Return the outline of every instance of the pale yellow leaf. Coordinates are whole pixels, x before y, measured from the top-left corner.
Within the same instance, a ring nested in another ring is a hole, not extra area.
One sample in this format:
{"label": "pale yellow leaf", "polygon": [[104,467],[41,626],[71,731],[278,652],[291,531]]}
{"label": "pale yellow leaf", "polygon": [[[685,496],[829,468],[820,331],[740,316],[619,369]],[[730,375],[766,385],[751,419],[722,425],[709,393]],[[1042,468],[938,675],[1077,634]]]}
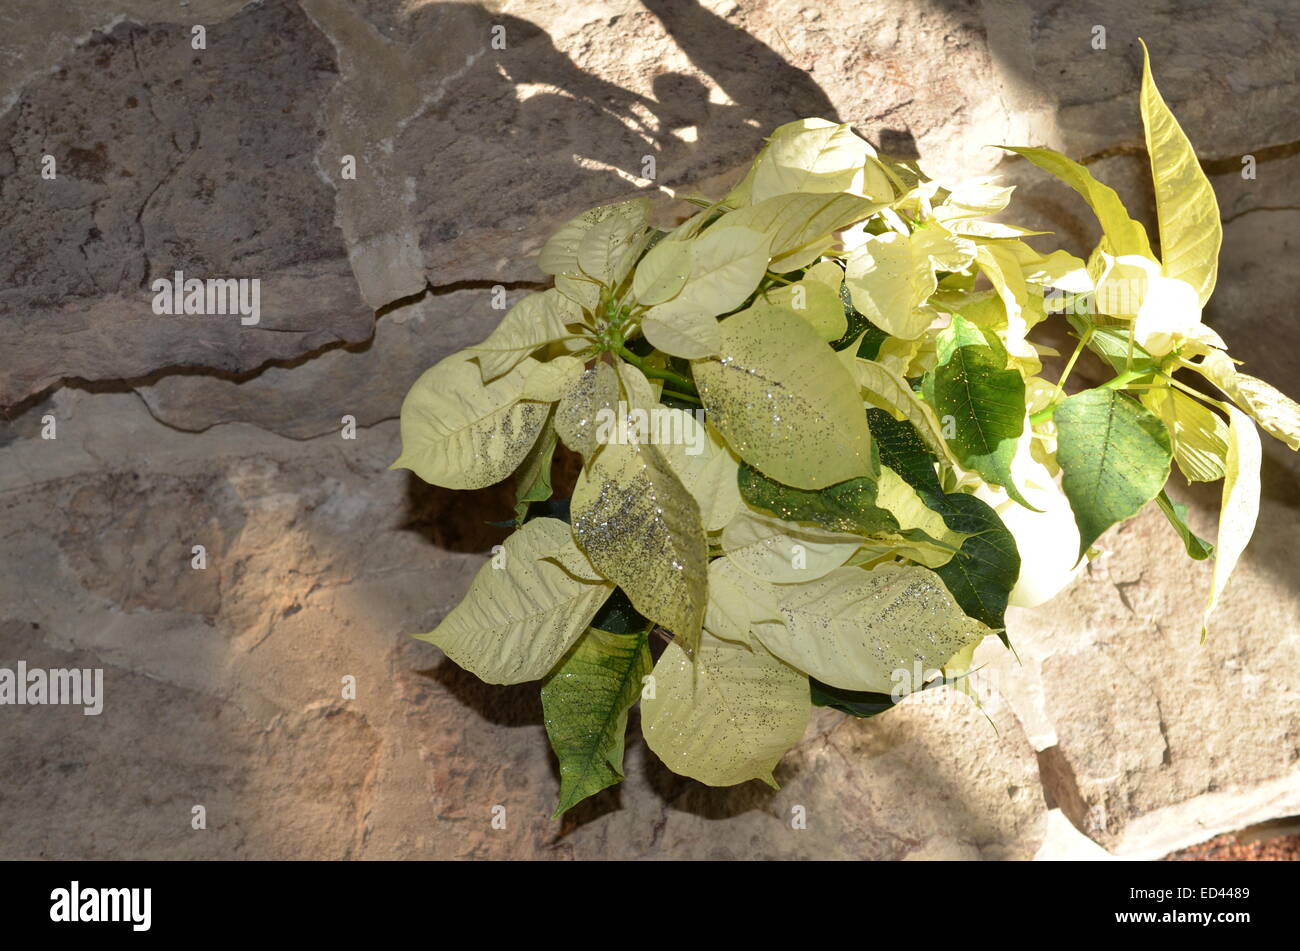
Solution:
{"label": "pale yellow leaf", "polygon": [[402,452],[391,468],[407,468],[428,483],[454,489],[478,489],[501,481],[516,469],[534,443],[549,413],[549,404],[522,399],[523,386],[538,362],[527,356],[505,375],[484,385],[473,351],[463,350],[446,357],[419,377],[404,399],[400,419]]}
{"label": "pale yellow leaf", "polygon": [[601,285],[585,276],[574,276],[563,274],[555,276],[555,290],[578,306],[589,315],[594,315],[599,308],[601,295]]}
{"label": "pale yellow leaf", "polygon": [[742,506],[737,482],[738,462],[715,431],[696,415],[679,409],[657,406],[653,410],[664,423],[665,432],[656,443],[666,462],[699,505],[704,529],[711,532],[722,529]]}
{"label": "pale yellow leaf", "polygon": [[[432,632],[418,637],[439,647],[451,660],[490,684],[512,684],[542,679],[551,670],[586,628],[615,586],[607,581],[576,578],[562,563],[583,560],[566,525],[557,519],[537,518],[528,522],[504,542],[504,551],[483,565],[463,599]],[[588,577],[596,576],[588,567]]]}
{"label": "pale yellow leaf", "polygon": [[797,488],[815,489],[870,473],[870,434],[854,380],[814,329],[793,312],[761,303],[722,321],[723,342],[721,359],[695,361],[694,378],[711,420],[735,452],[771,478]]}
{"label": "pale yellow leaf", "polygon": [[789,193],[831,193],[848,191],[874,152],[870,145],[854,133],[850,126],[832,123],[822,119],[810,118],[787,123],[774,131],[756,164],[750,201],[755,204],[768,198]]}
{"label": "pale yellow leaf", "polygon": [[862,539],[851,534],[834,532],[790,522],[742,508],[722,530],[721,544],[727,560],[751,577],[768,583],[790,583],[811,580],[820,577],[844,564],[862,543]]}
{"label": "pale yellow leaf", "polygon": [[633,439],[601,444],[581,473],[573,492],[571,508],[574,535],[599,571],[619,584],[638,611],[673,633],[688,645],[693,644],[700,630],[706,601],[707,546],[699,506],[671,469],[656,446]]}
{"label": "pale yellow leaf", "polygon": [[970,266],[979,247],[974,241],[955,235],[938,225],[930,224],[916,230],[910,237],[910,243],[918,271],[917,282],[928,287],[932,279],[936,284],[935,271],[960,272]]}
{"label": "pale yellow leaf", "polygon": [[718,558],[710,562],[708,576],[708,600],[704,623],[705,629],[719,638],[751,646],[750,628],[757,621],[779,619],[777,604],[779,589],[746,573],[727,558]]}
{"label": "pale yellow leaf", "polygon": [[753,292],[766,269],[769,257],[768,236],[747,228],[718,229],[716,225],[699,237],[692,240],[690,276],[678,295],[666,306],[691,305],[711,317],[726,313],[739,306]]}
{"label": "pale yellow leaf", "polygon": [[660,388],[658,380],[651,382],[641,370],[630,364],[620,360],[615,362],[621,393],[629,407],[647,410],[658,406]]}
{"label": "pale yellow leaf", "polygon": [[592,279],[609,287],[617,286],[630,269],[648,237],[644,215],[612,215],[592,226],[583,236],[578,246],[578,262],[582,272]]}
{"label": "pale yellow leaf", "polygon": [[946,228],[955,235],[979,239],[1014,239],[1052,233],[1032,230],[1009,224],[969,218],[958,218],[944,222]]}
{"label": "pale yellow leaf", "polygon": [[[847,321],[837,286],[833,288],[822,282],[808,277],[791,284],[776,287],[766,290],[763,297],[769,302],[790,309],[809,323],[824,341],[835,341],[842,337],[847,329]],[[838,266],[833,262],[822,262],[827,264],[838,271]]]}
{"label": "pale yellow leaf", "polygon": [[833,260],[818,262],[808,269],[803,279],[807,281],[814,281],[823,285],[834,291],[838,295],[844,279],[844,271],[840,264]]}
{"label": "pale yellow leaf", "polygon": [[773,259],[772,267],[779,272],[794,269],[793,258],[801,255],[810,247],[817,249],[829,243],[832,233],[868,217],[883,206],[869,200],[851,195],[837,194],[783,194],[726,214],[709,228],[710,232],[736,228],[745,228],[763,233],[771,239],[769,249]]}
{"label": "pale yellow leaf", "polygon": [[558,402],[554,419],[554,426],[559,437],[566,447],[582,456],[585,460],[590,458],[597,445],[597,432],[601,422],[615,412],[619,399],[619,388],[617,375],[611,366],[603,361],[599,361],[575,378]]}
{"label": "pale yellow leaf", "polygon": [[692,254],[693,242],[664,239],[654,246],[639,263],[633,281],[633,293],[639,303],[650,306],[668,301],[679,293],[689,278],[692,268]]}
{"label": "pale yellow leaf", "polygon": [[1001,242],[1002,246],[1009,250],[1018,262],[1025,281],[1036,284],[1051,286],[1072,293],[1083,293],[1093,290],[1093,283],[1084,261],[1063,250],[1055,250],[1046,255],[1040,254],[1022,240]]}
{"label": "pale yellow leaf", "polygon": [[975,260],[981,271],[989,280],[1003,304],[1011,332],[1018,334],[1022,340],[1027,329],[1021,312],[1026,300],[1025,280],[1018,260],[1013,252],[997,244],[986,244],[978,247]]}
{"label": "pale yellow leaf", "polygon": [[1209,620],[1242,552],[1253,534],[1259,511],[1261,450],[1259,437],[1252,418],[1229,405],[1229,443],[1226,463],[1212,586],[1203,622],[1202,639],[1207,635]]}
{"label": "pale yellow leaf", "polygon": [[524,381],[522,392],[522,398],[547,402],[554,402],[559,400],[576,385],[584,370],[584,363],[576,357],[569,355],[560,355],[534,368]]}
{"label": "pale yellow leaf", "polygon": [[935,318],[934,312],[921,306],[929,296],[924,287],[918,288],[915,282],[916,273],[909,238],[894,231],[877,236],[871,236],[850,255],[846,269],[846,281],[854,307],[876,326],[892,336],[904,339],[914,339],[921,336]]}
{"label": "pale yellow leaf", "polygon": [[538,257],[538,268],[544,273],[555,275],[565,274],[576,275],[581,273],[579,261],[579,247],[586,236],[598,223],[615,218],[643,227],[648,216],[650,204],[647,197],[641,196],[630,200],[602,206],[586,211],[567,222],[545,243]]}
{"label": "pale yellow leaf", "polygon": [[1026,339],[1029,329],[1046,315],[1044,310],[1031,306],[1024,276],[1014,252],[998,244],[987,244],[978,247],[976,259],[979,269],[990,281],[1002,304],[1005,325],[999,329],[999,336],[1013,360],[1027,361],[1027,368],[1030,373],[1037,373],[1042,368],[1035,349]]}
{"label": "pale yellow leaf", "polygon": [[653,670],[655,698],[642,700],[642,731],[647,744],[671,771],[713,786],[727,786],[758,778],[775,787],[772,771],[786,751],[803,737],[811,711],[808,678],[772,655],[760,645],[750,646],[722,639],[704,630],[693,656],[675,642],[669,644]]}
{"label": "pale yellow leaf", "polygon": [[1264,381],[1237,371],[1229,356],[1217,350],[1209,350],[1201,364],[1190,364],[1238,404],[1239,407],[1253,417],[1264,430],[1294,450],[1300,449],[1300,405]]}
{"label": "pale yellow leaf", "polygon": [[646,341],[663,353],[687,359],[695,359],[718,355],[722,344],[722,334],[717,319],[711,311],[682,297],[656,306],[647,311],[642,320],[641,329]]}
{"label": "pale yellow leaf", "polygon": [[[875,360],[896,376],[906,378],[909,374],[909,370],[925,342],[922,338],[907,340],[895,337],[887,337],[880,343]],[[856,348],[847,348],[847,351],[856,356]]]}
{"label": "pale yellow leaf", "polygon": [[1140,392],[1140,399],[1144,406],[1162,419],[1170,433],[1174,457],[1183,475],[1190,481],[1213,482],[1224,477],[1229,438],[1229,428],[1226,422],[1211,410],[1184,393],[1170,388],[1154,388]]}
{"label": "pale yellow leaf", "polygon": [[1216,283],[1219,251],[1222,241],[1222,227],[1214,191],[1198,160],[1190,142],[1158,90],[1151,72],[1148,52],[1143,42],[1143,77],[1140,101],[1147,149],[1150,159],[1159,225],[1162,269],[1164,276],[1186,282],[1194,288],[1202,308],[1209,299]]}
{"label": "pale yellow leaf", "polygon": [[972,179],[955,185],[943,203],[934,209],[934,217],[941,222],[948,223],[963,219],[976,218],[997,213],[1005,209],[1009,203],[1015,186],[999,186],[986,179]]}
{"label": "pale yellow leaf", "polygon": [[893,671],[910,670],[918,663],[924,668],[938,668],[962,648],[989,633],[988,628],[964,614],[938,576],[922,566],[885,563],[869,570],[856,567],[839,568],[817,581],[784,587],[778,607],[783,619],[779,622],[756,622],[752,634],[774,654],[815,679],[842,689],[888,693],[894,688]]}
{"label": "pale yellow leaf", "polygon": [[482,342],[471,349],[479,361],[484,383],[489,382],[509,371],[525,357],[545,344],[564,338],[571,333],[565,324],[582,322],[582,313],[579,306],[552,288],[543,292],[530,294],[522,299],[509,310],[495,330]]}
{"label": "pale yellow leaf", "polygon": [[878,327],[893,336],[910,340],[921,336],[936,317],[935,311],[924,305],[937,288],[936,269],[959,270],[969,264],[976,246],[967,239],[955,237],[936,228],[921,230],[911,237],[895,232],[870,237],[849,256],[845,278],[854,307]]}
{"label": "pale yellow leaf", "polygon": [[815,240],[806,245],[779,256],[773,256],[768,268],[772,273],[781,274],[797,271],[807,267],[833,249],[836,245],[836,238],[827,236]]}

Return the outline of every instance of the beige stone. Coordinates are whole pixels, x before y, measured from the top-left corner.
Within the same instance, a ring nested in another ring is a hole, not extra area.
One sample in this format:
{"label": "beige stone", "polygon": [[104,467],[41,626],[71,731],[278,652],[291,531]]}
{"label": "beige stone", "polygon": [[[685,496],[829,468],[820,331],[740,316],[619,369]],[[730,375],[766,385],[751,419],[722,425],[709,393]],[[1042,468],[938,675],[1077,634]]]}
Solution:
{"label": "beige stone", "polygon": [[[1219,287],[1206,313],[1248,370],[1296,393],[1297,344],[1287,293],[1295,285],[1296,11],[1286,3],[1207,7],[1186,18],[1111,0],[1081,4],[857,2],[430,2],[307,0],[77,3],[52,14],[0,1],[0,409],[0,663],[103,667],[108,697],[100,718],[62,707],[1,711],[4,858],[748,858],[995,859],[1110,854],[1145,858],[1247,824],[1298,812],[1297,742],[1296,455],[1267,445],[1261,522],[1204,646],[1196,638],[1209,569],[1183,562],[1176,537],[1154,509],[1102,539],[1109,551],[1052,605],[1008,617],[1018,658],[992,641],[980,649],[983,710],[943,691],[865,723],[822,711],[777,772],[782,788],[709,789],[667,772],[631,731],[625,782],[555,823],[548,818],[559,787],[534,686],[486,687],[407,634],[430,629],[461,597],[512,510],[509,486],[465,494],[432,489],[393,471],[401,395],[423,368],[492,329],[491,288],[502,283],[513,301],[543,279],[532,259],[552,228],[589,205],[641,191],[655,195],[657,221],[675,221],[686,193],[721,194],[777,124],[808,114],[847,121],[889,153],[916,155],[939,178],[993,172],[1018,185],[1015,217],[1078,254],[1090,249],[1097,227],[1079,198],[989,143],[1049,145],[1085,162],[1155,229],[1137,109],[1141,35],[1150,43],[1158,81],[1210,171],[1226,224]],[[262,279],[262,321],[152,315],[149,282],[178,268],[197,276]],[[1212,539],[1218,489],[1179,490],[1197,531]],[[194,22],[208,26],[206,55],[187,45]],[[60,162],[55,183],[38,177],[46,151]],[[1258,155],[1257,178],[1240,178],[1243,153]],[[207,830],[191,828],[193,806],[206,806]],[[357,439],[341,438],[342,416],[356,417]],[[1107,27],[1107,50],[1090,48],[1096,25]],[[41,439],[44,416],[56,418],[58,439]],[[343,156],[357,158],[357,178],[341,176]],[[208,567],[192,568],[193,546],[204,545]]]}

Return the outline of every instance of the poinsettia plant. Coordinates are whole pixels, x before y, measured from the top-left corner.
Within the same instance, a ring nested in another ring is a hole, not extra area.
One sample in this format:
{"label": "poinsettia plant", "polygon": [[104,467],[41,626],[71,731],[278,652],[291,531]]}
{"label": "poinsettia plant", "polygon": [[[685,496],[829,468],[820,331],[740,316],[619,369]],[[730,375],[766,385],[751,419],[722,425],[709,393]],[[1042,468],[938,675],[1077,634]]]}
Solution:
{"label": "poinsettia plant", "polygon": [[[668,231],[651,227],[646,197],[596,208],[566,223],[542,248],[538,264],[555,286],[520,300],[481,344],[446,357],[417,380],[402,405],[400,466],[436,486],[474,490],[516,476],[516,529],[428,639],[462,667],[494,685],[539,681],[547,731],[561,767],[560,813],[622,778],[627,713],[639,700],[644,740],[670,769],[714,786],[764,779],[804,731],[814,704],[869,717],[900,699],[898,671],[927,670],[908,690],[961,680],[981,639],[1004,631],[1007,604],[1035,607],[1058,593],[1088,560],[1101,533],[1154,501],[1195,559],[1215,558],[1206,622],[1257,520],[1260,454],[1256,423],[1295,450],[1300,444],[1300,406],[1241,371],[1200,314],[1214,287],[1222,230],[1213,190],[1144,62],[1140,104],[1158,211],[1160,253],[1112,190],[1064,155],[1042,148],[1010,149],[1077,190],[1097,216],[1104,236],[1087,260],[1030,246],[1031,231],[995,220],[1013,191],[985,180],[948,184],[928,179],[914,164],[884,158],[847,126],[810,118],[778,127],[738,186]],[[1197,538],[1164,490],[1173,463],[1189,481],[1224,481],[1217,543]],[[1050,315],[1063,313],[1077,342],[1057,380],[1043,377],[1041,357],[1057,353],[1029,336]],[[1085,349],[1114,370],[1108,382],[1067,395],[1066,380]],[[570,499],[552,499],[552,462],[565,450],[582,459]]]}

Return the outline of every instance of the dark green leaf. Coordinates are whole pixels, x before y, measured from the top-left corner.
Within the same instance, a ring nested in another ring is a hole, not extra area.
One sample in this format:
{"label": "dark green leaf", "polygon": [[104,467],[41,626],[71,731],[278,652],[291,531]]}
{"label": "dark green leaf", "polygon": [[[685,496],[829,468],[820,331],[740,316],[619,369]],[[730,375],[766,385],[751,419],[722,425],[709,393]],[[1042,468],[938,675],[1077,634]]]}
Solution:
{"label": "dark green leaf", "polygon": [[522,524],[528,512],[530,503],[544,501],[552,496],[551,473],[554,453],[557,443],[557,436],[554,427],[548,422],[541,435],[525,457],[515,474],[516,496],[516,510],[518,523]]}
{"label": "dark green leaf", "polygon": [[868,420],[883,464],[895,471],[916,490],[927,506],[940,514],[949,529],[969,535],[953,558],[935,570],[964,612],[995,630],[1005,629],[1005,612],[1010,592],[1017,582],[1020,570],[1020,559],[1014,538],[991,507],[976,497],[962,493],[943,494],[934,466],[935,460],[910,422],[896,420],[884,410],[868,410]]}
{"label": "dark green leaf", "polygon": [[888,336],[884,331],[872,324],[870,320],[853,306],[846,282],[840,286],[840,297],[848,327],[843,336],[830,344],[833,350],[840,351],[846,349],[861,336],[861,341],[858,346],[857,355],[865,359],[875,359],[881,345]]}
{"label": "dark green leaf", "polygon": [[948,442],[962,465],[977,471],[992,483],[1003,486],[1013,499],[1031,509],[1011,480],[1010,465],[1024,426],[1025,396],[1024,380],[1016,369],[1007,367],[1007,354],[994,335],[986,335],[972,323],[959,315],[954,315],[951,325],[940,333],[937,339],[937,365],[923,380],[924,396],[941,419],[952,416],[956,436]]}
{"label": "dark green leaf", "polygon": [[899,531],[899,525],[892,513],[875,505],[878,488],[877,479],[865,477],[849,480],[818,490],[807,490],[790,487],[769,478],[743,461],[739,467],[738,482],[741,496],[751,507],[788,521],[810,523],[832,531],[867,535]]}
{"label": "dark green leaf", "polygon": [[1003,630],[1009,594],[1018,580],[1021,562],[1014,538],[991,507],[973,495],[954,493],[935,499],[923,496],[931,508],[939,512],[950,529],[971,534],[950,561],[934,569],[965,613],[995,630]]}
{"label": "dark green leaf", "polygon": [[917,490],[936,495],[942,494],[941,486],[935,467],[935,457],[930,451],[913,425],[905,420],[898,420],[885,410],[873,408],[867,411],[868,422],[878,451],[881,464],[891,469]]}
{"label": "dark green leaf", "polygon": [[615,588],[604,604],[594,617],[591,626],[615,634],[632,634],[650,629],[651,622],[637,611],[624,591],[620,588]]}
{"label": "dark green leaf", "polygon": [[1054,415],[1058,431],[1057,460],[1063,472],[1063,489],[1073,509],[1080,532],[1080,558],[1108,527],[1133,515],[1162,489],[1168,477],[1172,455],[1169,436],[1164,423],[1135,400],[1111,389],[1092,389],[1070,397],[1060,404]]}
{"label": "dark green leaf", "polygon": [[[896,703],[890,694],[862,691],[852,691],[825,684],[813,678],[809,678],[811,702],[816,706],[829,707],[859,718],[865,718],[877,715],[893,707]],[[927,682],[914,692],[958,683],[961,677],[945,678],[939,676]]]}
{"label": "dark green leaf", "polygon": [[643,678],[653,670],[646,633],[618,634],[590,627],[545,680],[541,692],[546,731],[560,763],[561,791],[554,819],[584,799],[623,779],[623,754],[628,711],[640,694]]}
{"label": "dark green leaf", "polygon": [[824,684],[810,677],[811,702],[816,706],[830,707],[853,716],[864,718],[879,714],[894,706],[895,702],[889,694],[847,690]]}
{"label": "dark green leaf", "polygon": [[1186,522],[1187,506],[1171,500],[1163,488],[1156,497],[1157,505],[1183,540],[1188,555],[1195,560],[1204,560],[1213,556],[1214,546],[1191,531]]}

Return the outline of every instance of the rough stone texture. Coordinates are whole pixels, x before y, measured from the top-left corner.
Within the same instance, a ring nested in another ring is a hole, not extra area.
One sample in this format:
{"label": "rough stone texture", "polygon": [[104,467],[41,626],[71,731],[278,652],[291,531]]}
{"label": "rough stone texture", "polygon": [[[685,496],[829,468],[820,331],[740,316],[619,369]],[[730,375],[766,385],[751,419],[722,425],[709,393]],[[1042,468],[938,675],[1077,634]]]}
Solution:
{"label": "rough stone texture", "polygon": [[[423,371],[450,353],[481,341],[501,318],[503,311],[492,308],[493,294],[487,288],[427,296],[378,319],[373,338],[364,344],[333,347],[319,354],[237,377],[190,373],[163,375],[154,382],[136,388],[156,418],[179,429],[198,431],[220,423],[244,421],[288,437],[305,438],[339,430],[342,417],[350,414],[362,427],[397,417],[405,393]],[[504,297],[508,306],[530,291],[517,289]]]}
{"label": "rough stone texture", "polygon": [[[1300,667],[1300,566],[1290,554],[1300,523],[1295,482],[1287,472],[1267,465],[1259,532],[1246,552],[1211,622],[1209,638],[1202,645],[1199,633],[1212,570],[1206,563],[1178,564],[1182,545],[1154,507],[1102,538],[1106,552],[1048,611],[1013,611],[1009,619],[1021,665],[992,644],[979,653],[1004,700],[1015,710],[1041,754],[1044,784],[1051,798],[1081,831],[1116,854],[1150,859],[1266,818],[1300,814],[1300,691],[1291,673]],[[1213,493],[1200,486],[1173,494],[1194,506],[1193,530],[1213,538]]]}
{"label": "rough stone texture", "polygon": [[[135,395],[63,391],[51,403],[60,424],[56,440],[22,436],[0,449],[6,479],[0,565],[0,666],[104,667],[106,708],[98,717],[67,707],[4,708],[6,754],[0,810],[6,857],[367,857],[1030,858],[1043,838],[1046,809],[1038,790],[1036,757],[1017,721],[1004,717],[999,733],[964,701],[907,706],[885,720],[858,723],[824,712],[778,772],[779,794],[758,783],[714,791],[666,772],[635,737],[630,743],[627,784],[585,805],[562,824],[550,821],[559,781],[547,749],[536,685],[487,687],[405,633],[430,628],[452,607],[500,533],[482,521],[509,513],[509,495],[490,489],[468,500],[383,469],[398,447],[395,422],[360,430],[355,442],[333,434],[299,442],[236,423],[194,436],[157,424]],[[192,806],[206,807],[207,829],[190,828]],[[206,546],[207,568],[190,567],[194,544]],[[343,677],[356,677],[356,700],[342,699]],[[495,805],[506,807],[506,829],[491,828]],[[142,472],[136,452],[148,445],[149,467]]]}
{"label": "rough stone texture", "polygon": [[[337,78],[331,48],[294,4],[269,0],[208,29],[206,50],[193,50],[184,25],[119,23],[78,43],[51,73],[41,74],[23,88],[0,122],[0,241],[7,249],[0,267],[0,347],[12,355],[0,380],[0,405],[11,406],[67,377],[95,380],[141,377],[163,368],[201,366],[241,373],[273,359],[294,358],[332,341],[364,341],[372,332],[372,316],[359,297],[341,237],[333,226],[333,192],[315,171],[320,105]],[[259,324],[243,327],[238,316],[155,316],[151,281],[171,277],[179,269],[189,278],[255,278],[261,281]],[[57,176],[51,181],[41,177],[43,155],[55,157]]]}
{"label": "rough stone texture", "polygon": [[[406,634],[431,628],[462,596],[510,507],[506,488],[456,495],[384,469],[397,452],[396,417],[405,388],[427,365],[490,331],[494,284],[516,299],[542,279],[531,258],[554,226],[589,205],[645,190],[665,223],[683,212],[680,195],[725,190],[774,125],[807,114],[849,121],[887,153],[916,156],[938,177],[994,172],[1018,184],[1015,218],[1086,254],[1097,228],[1077,195],[987,143],[1048,144],[1086,162],[1155,230],[1136,99],[1144,35],[1162,88],[1210,171],[1226,223],[1220,282],[1207,314],[1248,370],[1295,391],[1300,338],[1287,295],[1295,284],[1300,127],[1294,59],[1300,16],[1293,4],[972,2],[633,2],[400,3],[395,0],[72,1],[57,8],[0,0],[0,409],[0,665],[103,666],[109,697],[100,718],[61,708],[0,708],[0,807],[5,857],[1023,858],[1100,853],[1063,835],[1067,821],[1114,854],[1151,857],[1215,834],[1298,811],[1296,534],[1300,471],[1295,455],[1267,442],[1261,523],[1205,646],[1195,636],[1209,572],[1183,563],[1173,534],[1154,511],[1104,538],[1111,552],[1048,609],[1011,615],[1020,665],[996,643],[984,645],[985,714],[947,694],[864,724],[823,712],[777,772],[783,789],[710,790],[665,772],[634,732],[626,781],[554,824],[548,818],[558,786],[534,687],[488,688]],[[259,277],[262,324],[243,328],[235,317],[153,316],[149,283],[181,267],[189,277]],[[1180,491],[1201,534],[1212,537],[1218,490]],[[193,24],[207,25],[207,51],[189,47]],[[42,155],[57,157],[59,178],[40,179]],[[340,439],[341,416],[357,418],[358,439]],[[193,805],[207,807],[208,829],[190,828]],[[190,568],[194,544],[205,545],[208,568]],[[1094,25],[1107,27],[1107,49],[1091,49]],[[491,828],[492,806],[506,806],[507,828]],[[1240,176],[1245,153],[1257,157],[1257,178]],[[356,700],[342,698],[342,677],[356,677]],[[40,438],[46,416],[56,418],[58,439]]]}

